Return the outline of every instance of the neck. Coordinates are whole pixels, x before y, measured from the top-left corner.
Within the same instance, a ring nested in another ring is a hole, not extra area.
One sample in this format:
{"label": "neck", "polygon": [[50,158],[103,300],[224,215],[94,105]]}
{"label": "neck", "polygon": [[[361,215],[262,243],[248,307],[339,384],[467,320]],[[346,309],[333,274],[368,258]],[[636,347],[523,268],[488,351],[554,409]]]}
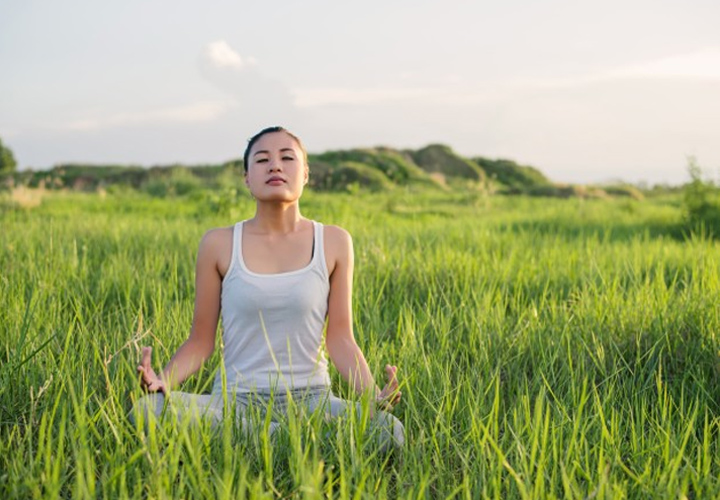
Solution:
{"label": "neck", "polygon": [[272,233],[287,233],[295,231],[303,218],[300,213],[298,202],[288,204],[274,203],[262,203],[258,202],[255,215],[252,220],[253,225],[264,231]]}

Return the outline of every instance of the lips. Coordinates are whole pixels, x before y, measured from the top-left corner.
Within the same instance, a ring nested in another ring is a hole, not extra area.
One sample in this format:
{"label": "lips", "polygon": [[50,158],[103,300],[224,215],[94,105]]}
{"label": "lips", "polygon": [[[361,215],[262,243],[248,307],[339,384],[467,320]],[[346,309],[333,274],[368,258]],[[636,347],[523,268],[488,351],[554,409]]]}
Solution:
{"label": "lips", "polygon": [[286,181],[282,177],[276,176],[274,176],[272,177],[266,181],[266,184],[276,184],[285,183]]}

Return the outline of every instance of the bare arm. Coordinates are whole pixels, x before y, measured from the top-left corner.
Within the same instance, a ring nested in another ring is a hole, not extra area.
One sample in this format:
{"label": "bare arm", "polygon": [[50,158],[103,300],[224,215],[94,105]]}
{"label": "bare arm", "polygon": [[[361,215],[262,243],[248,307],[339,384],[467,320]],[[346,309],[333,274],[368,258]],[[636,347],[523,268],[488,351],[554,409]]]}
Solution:
{"label": "bare arm", "polygon": [[149,347],[144,348],[141,363],[137,370],[142,374],[142,383],[150,391],[167,392],[199,370],[203,362],[211,356],[215,347],[215,341],[220,309],[221,277],[218,267],[219,258],[222,248],[222,234],[220,229],[207,232],[200,243],[196,265],[196,292],[193,322],[188,339],[180,346],[159,376],[153,370],[151,364],[151,351]]}
{"label": "bare arm", "polygon": [[326,345],[330,359],[344,380],[351,384],[358,395],[370,391],[372,397],[385,401],[390,405],[399,400],[396,375],[397,367],[386,365],[389,384],[381,391],[377,386],[363,354],[355,340],[352,325],[352,287],[354,264],[352,240],[349,234],[341,228],[328,226],[325,234],[328,244],[329,256],[333,263],[330,279],[330,292],[328,302],[328,321],[326,339]]}

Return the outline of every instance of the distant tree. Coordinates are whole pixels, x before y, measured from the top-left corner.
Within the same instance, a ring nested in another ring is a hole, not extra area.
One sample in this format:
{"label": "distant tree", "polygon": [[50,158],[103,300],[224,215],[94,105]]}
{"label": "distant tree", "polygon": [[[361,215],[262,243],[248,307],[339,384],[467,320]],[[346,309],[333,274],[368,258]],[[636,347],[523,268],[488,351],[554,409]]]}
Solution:
{"label": "distant tree", "polygon": [[694,157],[688,157],[688,172],[691,178],[690,182],[683,186],[683,205],[686,225],[692,232],[699,232],[715,238],[720,238],[720,191],[714,182],[703,178],[703,172]]}
{"label": "distant tree", "polygon": [[7,175],[15,172],[17,164],[13,154],[11,150],[3,144],[1,137],[0,140],[0,175]]}

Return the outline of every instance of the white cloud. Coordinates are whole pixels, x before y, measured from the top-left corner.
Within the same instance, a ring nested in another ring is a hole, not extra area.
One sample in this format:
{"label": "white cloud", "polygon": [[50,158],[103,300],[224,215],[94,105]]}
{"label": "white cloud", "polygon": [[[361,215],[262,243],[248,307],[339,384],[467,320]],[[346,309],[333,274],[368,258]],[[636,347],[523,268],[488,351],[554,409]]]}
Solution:
{"label": "white cloud", "polygon": [[519,88],[539,88],[554,89],[571,87],[604,82],[631,80],[674,80],[697,81],[720,81],[720,47],[708,47],[694,52],[666,57],[579,75],[561,76],[555,78],[535,79],[523,79],[506,82],[510,87]]}
{"label": "white cloud", "polygon": [[198,69],[202,77],[231,97],[231,102],[241,110],[245,120],[262,117],[278,119],[293,113],[295,109],[293,94],[283,82],[264,75],[255,58],[251,57],[242,58],[225,41],[218,41],[208,45],[198,60]]}
{"label": "white cloud", "polygon": [[91,117],[74,120],[63,124],[59,128],[67,130],[86,131],[149,123],[162,123],[173,122],[177,123],[200,122],[212,121],[226,112],[233,104],[220,101],[207,101],[181,106],[142,111],[119,113],[99,118]]}
{"label": "white cloud", "polygon": [[257,64],[256,59],[252,57],[242,58],[239,53],[232,48],[225,40],[218,40],[206,45],[203,51],[203,59],[215,68],[239,70],[249,65]]}
{"label": "white cloud", "polygon": [[704,49],[691,53],[668,57],[618,69],[609,73],[608,76],[617,78],[630,77],[661,78],[676,78],[710,80],[720,80],[720,47]]}
{"label": "white cloud", "polygon": [[296,105],[300,107],[308,107],[343,104],[348,105],[363,105],[387,102],[393,102],[422,99],[447,92],[443,89],[423,88],[372,88],[368,89],[356,88],[328,87],[315,87],[317,88],[295,89],[294,92]]}

